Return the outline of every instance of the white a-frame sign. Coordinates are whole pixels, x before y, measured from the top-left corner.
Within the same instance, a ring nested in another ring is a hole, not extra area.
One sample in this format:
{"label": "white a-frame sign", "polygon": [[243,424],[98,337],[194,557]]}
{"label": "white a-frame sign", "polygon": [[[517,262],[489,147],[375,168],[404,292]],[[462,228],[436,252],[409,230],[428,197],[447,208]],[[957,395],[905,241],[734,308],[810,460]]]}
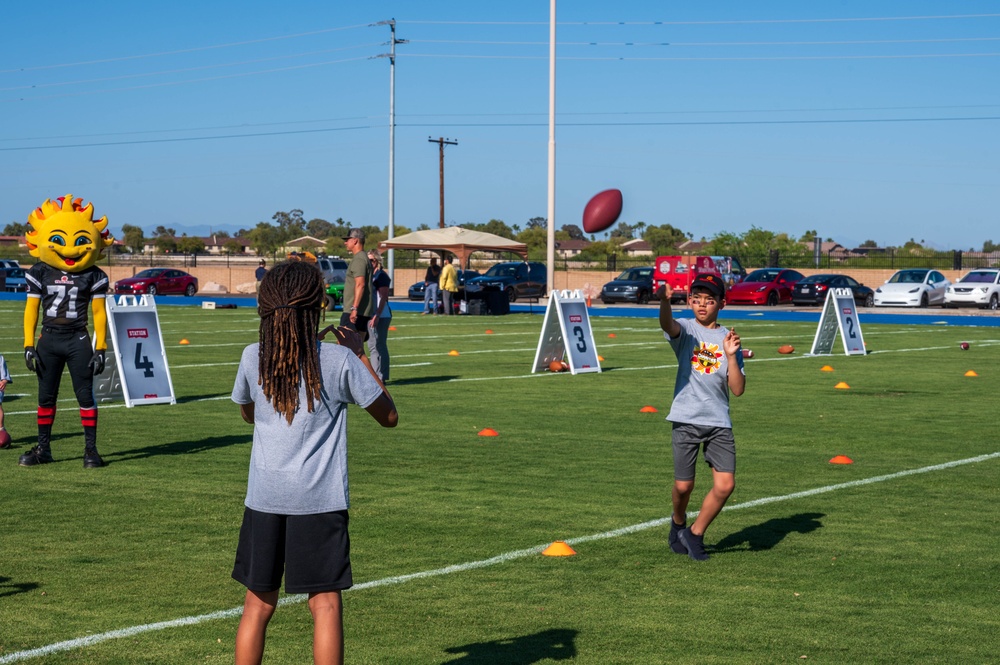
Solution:
{"label": "white a-frame sign", "polygon": [[121,383],[121,388],[127,407],[147,404],[176,403],[160,328],[154,297],[147,295],[110,297],[106,298],[110,336]]}
{"label": "white a-frame sign", "polygon": [[573,374],[588,372],[601,372],[585,299],[578,290],[571,293],[567,291],[551,291],[532,371],[534,373],[547,370],[552,361],[561,361],[567,356],[570,369]]}
{"label": "white a-frame sign", "polygon": [[865,355],[866,351],[855,301],[851,290],[847,288],[829,289],[812,347],[809,355],[828,355],[832,353],[838,329],[843,342],[845,355]]}

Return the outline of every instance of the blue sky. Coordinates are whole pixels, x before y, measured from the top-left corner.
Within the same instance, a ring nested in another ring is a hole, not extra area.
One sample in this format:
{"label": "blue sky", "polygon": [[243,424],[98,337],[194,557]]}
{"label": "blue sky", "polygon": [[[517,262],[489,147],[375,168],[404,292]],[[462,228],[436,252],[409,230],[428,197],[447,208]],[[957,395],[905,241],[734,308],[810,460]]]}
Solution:
{"label": "blue sky", "polygon": [[[194,235],[253,226],[279,210],[302,209],[306,217],[384,226],[388,220],[389,71],[387,27],[368,26],[394,17],[398,36],[396,76],[396,223],[412,228],[438,220],[438,137],[459,141],[445,150],[446,220],[450,225],[501,219],[513,226],[547,213],[548,1],[481,3],[446,1],[349,3],[324,1],[40,2],[5,5],[0,40],[0,224],[21,221],[46,198],[71,193],[92,201],[117,235],[125,222],[150,230],[160,224]],[[757,227],[797,235],[811,229],[845,244],[900,244],[912,238],[937,248],[979,249],[985,240],[1000,241],[1000,4],[991,1],[675,2],[562,0],[558,8],[556,226],[578,223],[589,196],[613,186],[624,191],[623,221],[673,225],[699,238]]]}

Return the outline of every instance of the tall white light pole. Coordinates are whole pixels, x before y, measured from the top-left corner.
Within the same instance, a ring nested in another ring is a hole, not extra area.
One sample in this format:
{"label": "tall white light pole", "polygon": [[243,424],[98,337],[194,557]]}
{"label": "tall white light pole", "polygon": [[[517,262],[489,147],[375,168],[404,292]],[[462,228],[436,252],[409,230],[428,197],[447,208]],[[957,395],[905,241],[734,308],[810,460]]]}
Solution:
{"label": "tall white light pole", "polygon": [[[388,205],[389,209],[388,216],[388,240],[391,241],[394,237],[394,156],[395,112],[394,98],[395,82],[395,48],[397,44],[405,44],[408,40],[396,39],[396,24],[394,19],[389,20],[378,22],[374,25],[389,25],[391,32],[390,47],[390,55],[377,57],[388,57],[390,62],[390,103],[389,126],[389,182]],[[387,271],[394,288],[394,250],[389,248],[386,260]]]}
{"label": "tall white light pole", "polygon": [[548,153],[548,197],[547,220],[547,280],[549,293],[555,289],[554,275],[555,247],[555,121],[556,29],[556,0],[550,0],[549,63],[549,130]]}

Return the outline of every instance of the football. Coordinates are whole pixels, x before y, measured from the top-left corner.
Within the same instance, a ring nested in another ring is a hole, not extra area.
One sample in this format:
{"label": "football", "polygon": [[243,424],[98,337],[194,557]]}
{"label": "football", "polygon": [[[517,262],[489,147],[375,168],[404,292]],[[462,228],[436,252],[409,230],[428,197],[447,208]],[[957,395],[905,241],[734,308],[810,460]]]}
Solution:
{"label": "football", "polygon": [[959,347],[963,350],[967,350],[970,348],[970,344],[967,342],[962,342]]}
{"label": "football", "polygon": [[742,354],[744,358],[753,358],[754,356],[754,352],[750,349],[742,349]]}
{"label": "football", "polygon": [[5,449],[11,447],[12,440],[9,434],[6,429],[0,429],[0,449]]}
{"label": "football", "polygon": [[622,211],[623,199],[621,191],[617,189],[610,189],[601,192],[592,197],[586,205],[583,214],[583,230],[587,233],[599,233],[609,228],[616,222]]}
{"label": "football", "polygon": [[555,360],[550,362],[548,367],[550,372],[562,372],[562,361]]}
{"label": "football", "polygon": [[790,345],[783,345],[778,348],[778,352],[781,354],[790,354],[794,352],[794,346]]}

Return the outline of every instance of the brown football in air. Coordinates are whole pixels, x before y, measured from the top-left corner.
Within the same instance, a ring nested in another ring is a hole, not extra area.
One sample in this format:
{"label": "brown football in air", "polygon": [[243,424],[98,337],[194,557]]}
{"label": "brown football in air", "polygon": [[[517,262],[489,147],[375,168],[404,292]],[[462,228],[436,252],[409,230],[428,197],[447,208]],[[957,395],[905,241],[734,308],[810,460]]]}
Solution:
{"label": "brown football in air", "polygon": [[621,214],[623,206],[623,199],[622,192],[617,189],[610,189],[598,193],[588,202],[584,210],[582,223],[583,229],[586,233],[599,233],[612,226]]}
{"label": "brown football in air", "polygon": [[790,354],[794,352],[794,346],[790,345],[783,345],[778,348],[778,352],[781,354]]}

